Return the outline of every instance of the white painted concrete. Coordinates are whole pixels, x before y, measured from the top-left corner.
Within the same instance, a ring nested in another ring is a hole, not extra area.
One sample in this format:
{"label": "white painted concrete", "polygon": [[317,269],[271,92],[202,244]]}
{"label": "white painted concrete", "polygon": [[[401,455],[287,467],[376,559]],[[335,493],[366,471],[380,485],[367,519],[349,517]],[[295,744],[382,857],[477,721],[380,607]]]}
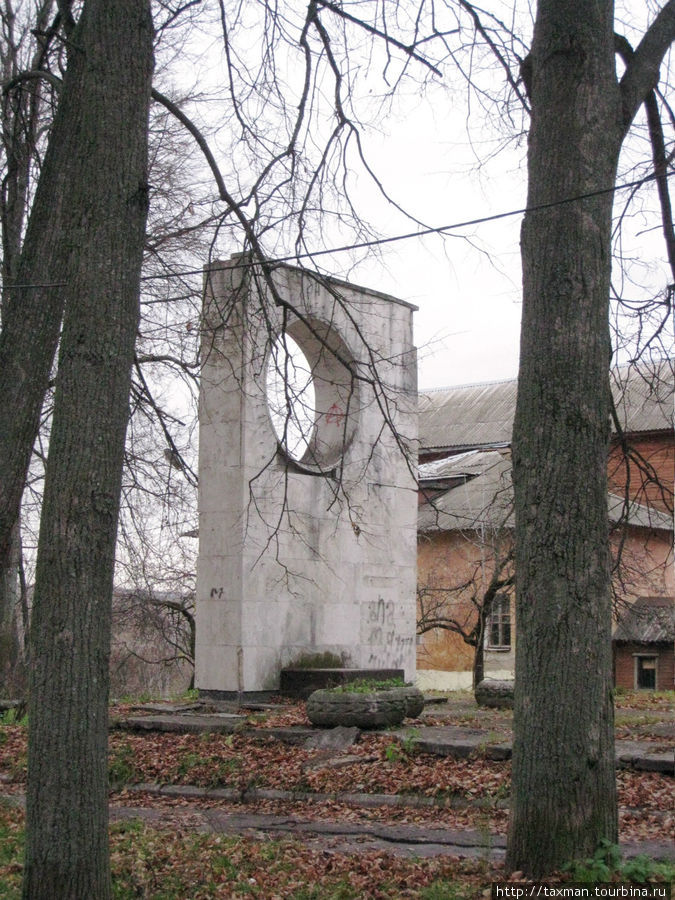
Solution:
{"label": "white painted concrete", "polygon": [[416,686],[423,691],[447,691],[472,690],[472,672],[425,670],[418,669],[416,673],[415,682]]}
{"label": "white painted concrete", "polygon": [[[200,401],[199,536],[197,607],[196,685],[202,690],[233,692],[278,689],[280,669],[305,653],[331,651],[345,656],[347,665],[363,668],[403,668],[408,679],[415,675],[416,499],[413,475],[417,433],[416,365],[412,334],[412,306],[385,295],[331,279],[321,282],[302,270],[279,265],[273,272],[274,291],[240,256],[212,265],[206,272]],[[311,363],[316,398],[315,421],[303,458],[293,463],[278,441],[271,420],[266,390],[270,348],[285,327]]]}

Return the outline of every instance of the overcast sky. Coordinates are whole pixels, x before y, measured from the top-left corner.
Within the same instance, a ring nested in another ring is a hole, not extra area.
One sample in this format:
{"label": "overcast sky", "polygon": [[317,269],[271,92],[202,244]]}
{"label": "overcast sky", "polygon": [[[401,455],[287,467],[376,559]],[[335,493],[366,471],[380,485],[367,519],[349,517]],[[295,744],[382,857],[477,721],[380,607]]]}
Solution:
{"label": "overcast sky", "polygon": [[[442,79],[431,79],[423,93],[414,79],[397,98],[394,113],[378,115],[377,97],[383,88],[378,82],[378,65],[365,68],[359,96],[376,113],[361,136],[368,159],[389,196],[417,220],[407,219],[388,206],[357,165],[349,173],[350,195],[372,223],[373,233],[385,238],[416,231],[420,223],[432,229],[523,209],[526,194],[525,137],[513,137],[519,126],[517,113],[511,123],[504,115],[504,107],[484,100],[493,91],[497,97],[504,82],[503,72],[491,64],[480,70],[485,97],[467,91],[466,83],[449,64]],[[521,300],[519,243],[520,215],[460,228],[443,237],[434,235],[387,244],[379,259],[368,253],[358,265],[350,253],[316,258],[326,272],[393,295],[420,307],[415,316],[415,338],[419,353],[419,387],[426,388],[512,378],[517,375]],[[673,279],[662,264],[664,253],[654,228],[653,199],[646,189],[634,204],[639,213],[626,226],[641,238],[626,240],[627,253],[634,257],[634,281],[621,283],[622,294],[633,300],[646,290],[658,292]],[[649,14],[644,0],[617,2],[619,28],[636,41]],[[626,157],[619,168],[619,180],[630,181],[650,167],[649,146],[637,141],[633,157]],[[522,3],[520,30],[525,41],[531,24],[529,4]],[[323,247],[338,246],[353,239],[347,233],[333,239],[324,233]],[[489,0],[492,10],[513,11],[513,0]],[[211,75],[222,82],[222,59]],[[509,133],[513,139],[506,149],[500,146]],[[639,31],[631,32],[633,18]]]}
{"label": "overcast sky", "polygon": [[[415,338],[419,354],[419,384],[421,388],[512,378],[517,374],[521,299],[519,244],[520,214],[499,221],[460,228],[450,236],[430,236],[397,242],[386,247],[382,265],[373,261],[362,264],[350,275],[354,280],[387,292],[420,307],[415,316]],[[439,117],[432,101],[419,104],[405,119],[391,124],[379,147],[373,144],[381,176],[396,199],[430,227],[439,227],[522,209],[525,199],[524,145],[501,151],[478,170],[477,154],[491,155],[496,146],[494,136],[483,145],[469,144],[465,123],[466,109],[460,96],[456,107]],[[392,229],[391,213],[381,212],[385,234],[412,232],[416,227],[398,220]],[[373,206],[379,209],[374,195]]]}
{"label": "overcast sky", "polygon": [[[415,336],[419,352],[419,387],[425,388],[513,378],[517,375],[521,302],[519,235],[521,214],[455,230],[452,237],[433,236],[394,243],[385,248],[382,264],[369,259],[348,274],[355,282],[385,291],[416,305]],[[369,136],[366,144],[388,193],[427,226],[439,227],[516,211],[526,206],[526,138],[514,139],[506,149],[499,147],[508,131],[508,122],[488,122],[479,102],[467,92],[460,77],[458,84],[429,91],[424,97],[412,96],[401,102],[398,116],[387,118],[381,138]],[[660,294],[673,279],[666,262],[653,183],[636,190],[622,228],[622,247],[627,263],[623,277],[614,269],[614,286],[631,303]],[[621,157],[617,184],[627,183],[651,171],[651,151],[644,132],[630,138]],[[617,27],[636,43],[654,12],[642,0],[617,2]],[[414,231],[416,226],[397,217],[377,197],[376,192],[364,185],[362,190],[371,192],[372,217],[383,237]],[[631,192],[618,191],[615,208],[621,211]],[[503,73],[494,67],[495,85],[503,79]],[[673,351],[672,328],[664,343]]]}

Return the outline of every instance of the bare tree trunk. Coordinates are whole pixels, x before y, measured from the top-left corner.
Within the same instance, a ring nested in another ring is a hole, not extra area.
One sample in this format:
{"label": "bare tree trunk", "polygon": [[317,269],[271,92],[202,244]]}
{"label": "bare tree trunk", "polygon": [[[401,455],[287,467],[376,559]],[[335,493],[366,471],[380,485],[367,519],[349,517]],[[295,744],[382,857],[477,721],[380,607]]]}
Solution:
{"label": "bare tree trunk", "polygon": [[[4,4],[5,21],[12,24],[4,32],[2,79],[5,87],[2,98],[2,120],[0,133],[6,164],[0,195],[0,226],[2,234],[2,283],[6,287],[16,280],[30,190],[31,165],[35,157],[42,102],[38,81],[21,85],[21,89],[7,90],[8,83],[20,74],[22,67],[21,49],[28,36],[29,22],[18,28],[11,6]],[[18,513],[12,500],[13,512],[9,513],[0,502],[0,545],[5,549],[0,554],[0,679],[0,692],[16,696],[25,694],[25,656],[19,643],[18,610],[25,600],[24,586],[20,584],[22,568],[22,549]],[[53,3],[46,0],[37,7],[33,28],[42,34],[46,28]],[[4,329],[7,307],[11,305],[8,293],[0,306],[0,324]],[[40,68],[43,50],[41,45],[29,63],[31,70]],[[14,417],[18,411],[8,403],[6,413]],[[2,485],[4,477],[0,474],[0,496],[5,496]],[[10,346],[0,335],[0,347]],[[0,352],[3,366],[9,360]],[[5,445],[0,437],[0,448]]]}
{"label": "bare tree trunk", "polygon": [[[18,518],[20,502],[59,334],[64,294],[59,286],[67,280],[73,254],[67,234],[72,230],[72,206],[54,200],[66,192],[70,178],[74,178],[81,158],[73,149],[79,136],[70,128],[72,113],[56,116],[22,249],[21,244],[30,190],[30,168],[41,123],[39,91],[36,81],[31,87],[15,87],[3,96],[3,123],[2,138],[8,165],[2,193],[2,273],[3,277],[2,326],[0,333],[0,572],[8,566],[12,531]],[[8,48],[6,78],[17,77],[20,70],[19,45]],[[46,27],[52,4],[45,1],[36,12],[35,29],[42,33]],[[40,49],[31,61],[33,70],[41,67]]]}
{"label": "bare tree trunk", "polygon": [[[23,895],[31,900],[66,898],[105,900],[111,892],[107,826],[107,715],[112,577],[131,366],[138,319],[138,294],[147,207],[147,123],[152,71],[152,28],[149,0],[86,0],[79,22],[70,37],[72,49],[52,139],[67,141],[69,155],[54,151],[51,166],[43,171],[40,188],[52,197],[33,212],[44,217],[61,210],[62,241],[55,255],[55,269],[66,282],[58,288],[65,308],[41,523],[31,633],[31,666],[26,858]],[[50,277],[38,250],[32,246],[39,278]]]}
{"label": "bare tree trunk", "polygon": [[517,641],[514,729],[512,814],[507,865],[535,877],[552,871],[568,859],[591,854],[602,839],[617,840],[612,684],[610,580],[606,481],[610,415],[609,372],[611,348],[608,319],[612,193],[558,203],[613,186],[622,135],[622,113],[613,53],[613,3],[582,0],[540,0],[530,61],[532,114],[528,162],[528,208],[560,203],[526,213],[521,234],[524,297],[518,399],[513,441],[516,525]]}
{"label": "bare tree trunk", "polygon": [[0,696],[9,697],[22,697],[25,692],[25,673],[23,656],[19,636],[19,616],[21,597],[21,588],[19,575],[21,546],[18,521],[13,530],[6,568],[0,569]]}

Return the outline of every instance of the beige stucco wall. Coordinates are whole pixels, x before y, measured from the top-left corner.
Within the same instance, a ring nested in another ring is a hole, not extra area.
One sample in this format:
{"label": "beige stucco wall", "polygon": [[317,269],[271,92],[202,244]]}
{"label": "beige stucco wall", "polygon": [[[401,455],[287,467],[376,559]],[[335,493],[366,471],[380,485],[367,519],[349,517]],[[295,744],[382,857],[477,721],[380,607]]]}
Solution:
{"label": "beige stucco wall", "polygon": [[[462,531],[437,532],[420,535],[418,539],[418,592],[421,587],[440,588],[431,598],[446,603],[451,614],[470,629],[476,621],[476,607],[471,599],[480,600],[488,586],[494,571],[495,559],[503,559],[511,536],[504,529],[498,534],[482,534],[468,530]],[[418,645],[417,662],[418,671],[436,672],[468,673],[468,686],[464,677],[456,680],[459,687],[470,686],[474,654],[474,649],[464,641],[459,634],[443,629],[435,629],[420,636]],[[514,666],[514,651],[493,651],[486,647],[484,659],[485,672],[492,677],[508,677]],[[453,589],[451,596],[443,591],[449,588]],[[515,647],[515,632],[511,641]]]}
{"label": "beige stucco wall", "polygon": [[[452,602],[453,613],[469,623],[475,621],[475,613],[470,600],[471,595],[488,583],[493,570],[495,546],[493,541],[486,543],[479,533],[452,531],[420,536],[418,540],[418,586],[427,585],[442,587],[459,586],[472,579],[474,585],[457,592]],[[615,589],[619,597],[629,602],[640,596],[672,596],[675,592],[672,532],[631,527],[623,539],[617,532],[611,537],[614,556],[622,542],[622,564],[614,579]],[[454,690],[453,683],[465,688],[463,676],[472,672],[473,649],[464,643],[459,635],[439,629],[420,636],[417,657],[418,673],[437,689]],[[516,624],[512,632],[512,647],[510,651],[485,649],[484,661],[485,675],[492,678],[512,678],[515,667]],[[512,615],[515,620],[515,603],[512,599]]]}

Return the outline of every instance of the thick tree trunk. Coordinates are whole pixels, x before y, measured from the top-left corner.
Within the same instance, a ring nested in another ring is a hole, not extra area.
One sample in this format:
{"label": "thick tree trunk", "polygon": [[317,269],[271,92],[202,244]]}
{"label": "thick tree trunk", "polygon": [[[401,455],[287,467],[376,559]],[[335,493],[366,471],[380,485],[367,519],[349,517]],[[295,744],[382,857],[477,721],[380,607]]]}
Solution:
{"label": "thick tree trunk", "polygon": [[609,392],[610,338],[608,322],[612,193],[533,210],[613,186],[623,127],[613,51],[613,5],[611,0],[540,0],[530,61],[532,114],[528,162],[528,208],[521,234],[524,295],[518,399],[513,441],[516,526],[517,641],[512,810],[507,861],[509,868],[540,877],[573,857],[590,855],[602,839],[617,840],[611,653],[611,621],[606,478],[609,429]]}
{"label": "thick tree trunk", "polygon": [[[53,259],[58,276],[66,281],[59,289],[65,308],[39,542],[31,634],[27,832],[24,896],[32,900],[68,898],[105,900],[110,894],[107,818],[107,708],[112,579],[130,376],[138,317],[138,294],[147,207],[147,124],[152,72],[152,28],[149,0],[86,0],[78,25],[70,37],[71,55],[52,140],[65,139],[78,164],[62,158],[51,168],[53,216],[65,232]],[[39,278],[54,277],[34,247]],[[39,214],[50,216],[49,204],[45,202]]]}

